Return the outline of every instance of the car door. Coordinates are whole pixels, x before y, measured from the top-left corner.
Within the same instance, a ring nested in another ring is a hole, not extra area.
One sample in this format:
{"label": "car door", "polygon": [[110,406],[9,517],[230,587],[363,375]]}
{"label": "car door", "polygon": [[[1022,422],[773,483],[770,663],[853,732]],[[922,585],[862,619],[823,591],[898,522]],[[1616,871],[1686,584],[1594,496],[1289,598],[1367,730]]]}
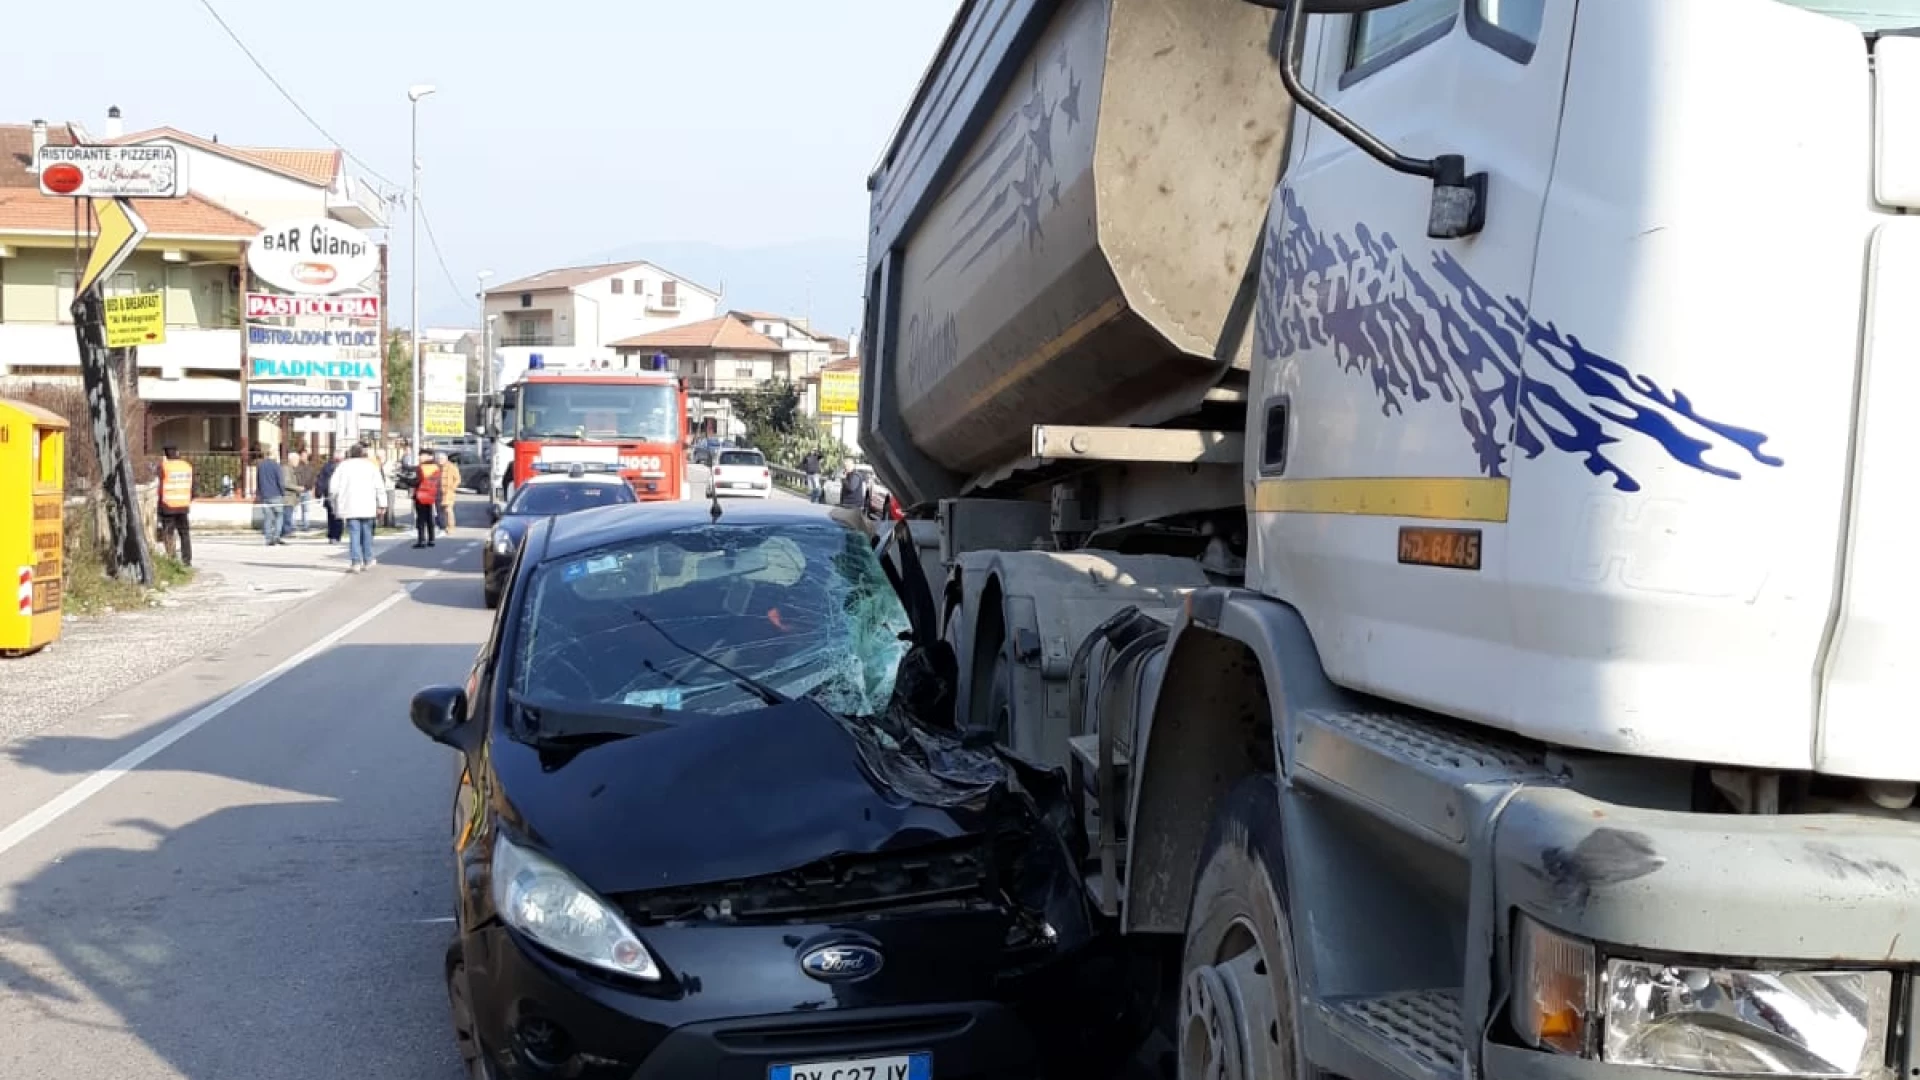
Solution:
{"label": "car door", "polygon": [[1339,683],[1479,719],[1505,707],[1480,677],[1511,645],[1504,546],[1508,483],[1517,456],[1516,412],[1535,247],[1555,155],[1575,0],[1408,0],[1367,14],[1313,16],[1301,62],[1303,81],[1333,108],[1404,156],[1461,155],[1468,173],[1487,173],[1484,225],[1472,236],[1438,240],[1427,235],[1435,182],[1390,169],[1323,121],[1299,112],[1289,166],[1274,196],[1263,262],[1258,411],[1248,425],[1265,441],[1248,465],[1254,492],[1256,568],[1269,592],[1293,603],[1305,616],[1330,675]]}

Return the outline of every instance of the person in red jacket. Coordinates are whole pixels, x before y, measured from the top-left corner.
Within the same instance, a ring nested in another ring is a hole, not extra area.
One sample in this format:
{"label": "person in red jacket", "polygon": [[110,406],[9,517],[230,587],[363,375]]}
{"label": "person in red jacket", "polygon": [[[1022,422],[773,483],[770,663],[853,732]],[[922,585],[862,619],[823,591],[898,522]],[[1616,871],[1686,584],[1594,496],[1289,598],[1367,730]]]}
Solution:
{"label": "person in red jacket", "polygon": [[445,472],[432,454],[423,454],[419,459],[414,485],[415,519],[417,538],[413,548],[434,547],[442,486],[445,481]]}

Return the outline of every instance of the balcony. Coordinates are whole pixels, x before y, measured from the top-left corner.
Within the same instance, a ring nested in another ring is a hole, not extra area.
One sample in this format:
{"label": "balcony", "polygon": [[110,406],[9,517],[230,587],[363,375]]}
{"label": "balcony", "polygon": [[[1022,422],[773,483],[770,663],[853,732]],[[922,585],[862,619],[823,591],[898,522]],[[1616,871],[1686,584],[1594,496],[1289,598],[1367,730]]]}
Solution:
{"label": "balcony", "polygon": [[493,342],[497,347],[550,347],[555,345],[555,338],[552,332],[538,332],[534,333],[503,334]]}

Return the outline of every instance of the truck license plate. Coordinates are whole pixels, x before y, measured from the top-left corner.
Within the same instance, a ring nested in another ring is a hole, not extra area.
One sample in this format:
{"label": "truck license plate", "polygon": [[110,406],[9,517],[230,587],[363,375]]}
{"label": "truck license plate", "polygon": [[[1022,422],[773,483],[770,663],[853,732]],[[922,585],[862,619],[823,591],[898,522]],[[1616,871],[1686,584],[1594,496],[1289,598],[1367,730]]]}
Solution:
{"label": "truck license plate", "polygon": [[931,1053],[922,1052],[911,1054],[771,1066],[768,1080],[931,1080]]}

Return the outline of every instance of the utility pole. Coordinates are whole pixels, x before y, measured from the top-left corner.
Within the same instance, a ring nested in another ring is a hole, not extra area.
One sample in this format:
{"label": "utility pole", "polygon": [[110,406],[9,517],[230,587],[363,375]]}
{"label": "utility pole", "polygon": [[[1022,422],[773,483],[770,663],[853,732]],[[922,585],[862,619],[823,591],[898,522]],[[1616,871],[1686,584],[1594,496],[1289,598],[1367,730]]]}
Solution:
{"label": "utility pole", "polygon": [[416,466],[423,462],[423,386],[420,343],[419,286],[418,282],[421,167],[418,148],[418,107],[420,100],[434,93],[436,89],[430,85],[415,85],[407,92],[411,105],[411,180],[410,221],[412,235],[410,245],[410,284],[411,294],[410,343],[412,394],[412,432],[411,447]]}

